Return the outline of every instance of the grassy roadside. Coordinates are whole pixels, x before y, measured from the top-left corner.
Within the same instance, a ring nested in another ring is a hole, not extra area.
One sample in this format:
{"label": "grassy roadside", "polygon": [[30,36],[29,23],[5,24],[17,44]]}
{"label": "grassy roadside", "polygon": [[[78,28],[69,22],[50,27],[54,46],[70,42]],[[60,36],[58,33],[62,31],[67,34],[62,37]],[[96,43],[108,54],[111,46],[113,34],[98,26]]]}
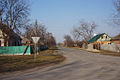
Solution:
{"label": "grassy roadside", "polygon": [[114,56],[119,56],[120,58],[120,53],[116,52],[108,51],[104,50],[100,50],[100,52],[99,53],[103,55],[107,55]]}
{"label": "grassy roadside", "polygon": [[34,55],[30,55],[18,56],[0,56],[0,73],[5,72],[10,72],[15,71],[28,69],[33,68],[39,66],[39,67],[44,66],[51,64],[57,64],[61,62],[66,58],[61,55],[58,55],[54,52],[56,52],[56,49],[47,49],[49,50],[41,51],[40,55],[37,55],[36,60],[34,60]]}
{"label": "grassy roadside", "polygon": [[120,57],[120,53],[116,52],[109,51],[103,50],[99,50],[89,51],[91,50],[88,51],[88,50],[77,47],[73,47],[71,48],[82,50],[90,52],[94,53],[98,53],[102,55],[103,55],[116,56]]}

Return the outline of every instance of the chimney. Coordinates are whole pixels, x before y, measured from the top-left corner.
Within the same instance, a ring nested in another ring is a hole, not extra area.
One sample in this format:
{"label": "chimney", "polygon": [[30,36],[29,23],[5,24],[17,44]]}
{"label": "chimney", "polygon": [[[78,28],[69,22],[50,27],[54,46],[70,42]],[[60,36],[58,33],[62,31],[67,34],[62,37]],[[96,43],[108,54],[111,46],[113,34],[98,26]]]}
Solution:
{"label": "chimney", "polygon": [[92,36],[94,36],[98,35],[94,33],[94,35]]}

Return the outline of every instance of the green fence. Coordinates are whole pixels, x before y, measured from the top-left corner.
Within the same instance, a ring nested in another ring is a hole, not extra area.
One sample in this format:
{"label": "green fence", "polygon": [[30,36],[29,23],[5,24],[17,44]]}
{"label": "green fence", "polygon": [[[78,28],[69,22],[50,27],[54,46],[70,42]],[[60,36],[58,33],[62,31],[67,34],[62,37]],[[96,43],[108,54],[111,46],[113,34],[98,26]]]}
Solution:
{"label": "green fence", "polygon": [[32,50],[32,47],[30,46],[10,46],[6,47],[0,47],[0,54],[9,54],[7,55],[11,54],[15,55],[13,54],[17,55],[21,55],[26,54],[24,55],[29,54],[31,54]]}

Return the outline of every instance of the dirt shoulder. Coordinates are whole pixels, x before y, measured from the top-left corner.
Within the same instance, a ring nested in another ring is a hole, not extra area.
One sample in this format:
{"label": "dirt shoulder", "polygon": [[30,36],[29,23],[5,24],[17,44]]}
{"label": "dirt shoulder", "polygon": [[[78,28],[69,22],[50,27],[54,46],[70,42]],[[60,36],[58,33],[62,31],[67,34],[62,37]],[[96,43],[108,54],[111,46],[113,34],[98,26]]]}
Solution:
{"label": "dirt shoulder", "polygon": [[34,57],[34,55],[30,55],[18,56],[0,56],[0,73],[6,72],[10,72],[22,70],[28,69],[36,67],[40,67],[47,66],[51,64],[57,64],[65,60],[65,57],[61,55],[59,55],[57,54],[58,50],[54,49],[47,49],[49,50],[41,51],[39,56],[38,54],[35,60]]}
{"label": "dirt shoulder", "polygon": [[109,51],[103,50],[95,50],[97,49],[90,50],[77,47],[73,47],[71,48],[82,50],[87,51],[93,53],[97,53],[103,55],[116,56],[120,57],[120,53],[116,52]]}

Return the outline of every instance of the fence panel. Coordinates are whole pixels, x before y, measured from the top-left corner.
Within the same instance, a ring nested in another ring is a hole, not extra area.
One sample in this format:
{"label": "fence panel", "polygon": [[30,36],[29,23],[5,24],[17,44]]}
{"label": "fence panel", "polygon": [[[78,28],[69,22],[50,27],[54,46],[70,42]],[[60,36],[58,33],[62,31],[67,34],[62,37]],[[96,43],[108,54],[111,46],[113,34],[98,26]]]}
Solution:
{"label": "fence panel", "polygon": [[28,55],[31,54],[32,50],[32,47],[30,46],[10,46],[6,47],[0,47],[0,54],[9,54],[7,55],[11,54],[15,55],[13,54],[17,55],[28,54]]}
{"label": "fence panel", "polygon": [[101,47],[102,50],[106,50],[116,52],[120,52],[120,44],[102,44]]}

